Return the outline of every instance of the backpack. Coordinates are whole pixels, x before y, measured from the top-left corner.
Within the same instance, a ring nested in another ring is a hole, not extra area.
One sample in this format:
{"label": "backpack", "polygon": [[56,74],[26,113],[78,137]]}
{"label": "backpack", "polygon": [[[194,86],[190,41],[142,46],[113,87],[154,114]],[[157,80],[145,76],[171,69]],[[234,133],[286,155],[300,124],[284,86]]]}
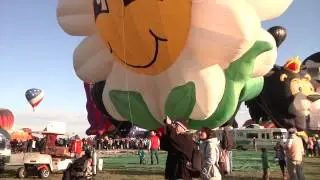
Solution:
{"label": "backpack", "polygon": [[189,169],[191,176],[195,178],[200,177],[201,170],[203,169],[203,163],[202,158],[203,160],[202,156],[203,158],[202,152],[196,147],[194,147],[192,153],[192,157],[190,161],[190,162],[187,163],[187,169]]}
{"label": "backpack", "polygon": [[219,148],[219,153],[218,162],[217,166],[221,174],[222,175],[226,174],[230,171],[229,162],[229,157],[227,151],[222,149],[223,148]]}

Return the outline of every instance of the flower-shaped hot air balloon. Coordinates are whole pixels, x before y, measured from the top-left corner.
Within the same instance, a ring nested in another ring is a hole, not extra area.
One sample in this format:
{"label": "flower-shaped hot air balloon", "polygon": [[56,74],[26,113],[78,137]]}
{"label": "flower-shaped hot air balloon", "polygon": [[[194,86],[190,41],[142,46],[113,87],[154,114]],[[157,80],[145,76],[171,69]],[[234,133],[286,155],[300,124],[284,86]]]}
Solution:
{"label": "flower-shaped hot air balloon", "polygon": [[10,130],[12,128],[14,121],[14,116],[12,112],[10,110],[6,109],[0,108],[0,128],[4,129],[5,130]]}
{"label": "flower-shaped hot air balloon", "polygon": [[33,110],[34,112],[35,110],[35,109],[42,101],[44,97],[44,92],[42,90],[34,88],[33,88],[31,89],[30,89],[25,92],[25,96],[30,105],[32,106]]}
{"label": "flower-shaped hot air balloon", "polygon": [[155,129],[161,126],[164,118],[168,116],[172,119],[190,119],[189,126],[194,129],[198,129],[203,126],[212,128],[220,126],[230,119],[236,110],[239,100],[245,100],[257,96],[262,89],[263,77],[272,67],[276,59],[277,53],[276,42],[270,33],[261,28],[261,21],[270,19],[280,16],[291,4],[293,0],[274,1],[270,2],[245,0],[169,0],[165,1],[153,0],[60,0],[57,11],[58,20],[64,31],[72,35],[88,36],[77,48],[74,53],[74,68],[79,78],[86,82],[97,82],[106,80],[103,96],[103,101],[107,111],[116,119],[123,121],[127,120],[142,128],[149,129]]}

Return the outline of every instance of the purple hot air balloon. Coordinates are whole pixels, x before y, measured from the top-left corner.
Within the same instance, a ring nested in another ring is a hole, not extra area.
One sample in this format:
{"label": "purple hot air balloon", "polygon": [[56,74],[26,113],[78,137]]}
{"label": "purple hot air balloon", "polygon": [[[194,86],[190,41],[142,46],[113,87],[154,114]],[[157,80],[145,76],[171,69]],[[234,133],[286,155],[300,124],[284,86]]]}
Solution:
{"label": "purple hot air balloon", "polygon": [[86,132],[86,134],[91,135],[102,135],[102,134],[114,131],[116,127],[112,124],[112,120],[110,116],[107,116],[100,112],[95,105],[93,101],[91,96],[91,92],[92,84],[86,83],[84,83],[85,93],[86,91],[87,102],[86,104],[87,114],[88,112],[87,116],[90,126],[90,127]]}

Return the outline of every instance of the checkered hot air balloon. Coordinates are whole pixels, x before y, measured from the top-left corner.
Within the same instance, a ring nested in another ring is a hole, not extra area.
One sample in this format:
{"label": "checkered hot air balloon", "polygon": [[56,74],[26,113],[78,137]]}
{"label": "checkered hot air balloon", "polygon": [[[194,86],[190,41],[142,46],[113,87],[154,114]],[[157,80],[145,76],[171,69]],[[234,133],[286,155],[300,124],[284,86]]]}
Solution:
{"label": "checkered hot air balloon", "polygon": [[28,89],[25,94],[27,101],[29,102],[33,109],[34,112],[35,110],[35,108],[40,104],[44,97],[44,92],[42,90],[34,88],[30,89]]}

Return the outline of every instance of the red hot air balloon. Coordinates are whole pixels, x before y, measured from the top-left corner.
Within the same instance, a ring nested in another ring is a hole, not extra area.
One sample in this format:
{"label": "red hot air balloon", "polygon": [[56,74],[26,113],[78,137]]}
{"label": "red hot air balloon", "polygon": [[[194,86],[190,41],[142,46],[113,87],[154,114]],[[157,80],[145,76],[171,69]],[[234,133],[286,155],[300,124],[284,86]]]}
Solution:
{"label": "red hot air balloon", "polygon": [[14,120],[14,116],[12,112],[10,110],[6,109],[0,108],[0,128],[4,129],[5,130],[10,130],[12,128]]}

